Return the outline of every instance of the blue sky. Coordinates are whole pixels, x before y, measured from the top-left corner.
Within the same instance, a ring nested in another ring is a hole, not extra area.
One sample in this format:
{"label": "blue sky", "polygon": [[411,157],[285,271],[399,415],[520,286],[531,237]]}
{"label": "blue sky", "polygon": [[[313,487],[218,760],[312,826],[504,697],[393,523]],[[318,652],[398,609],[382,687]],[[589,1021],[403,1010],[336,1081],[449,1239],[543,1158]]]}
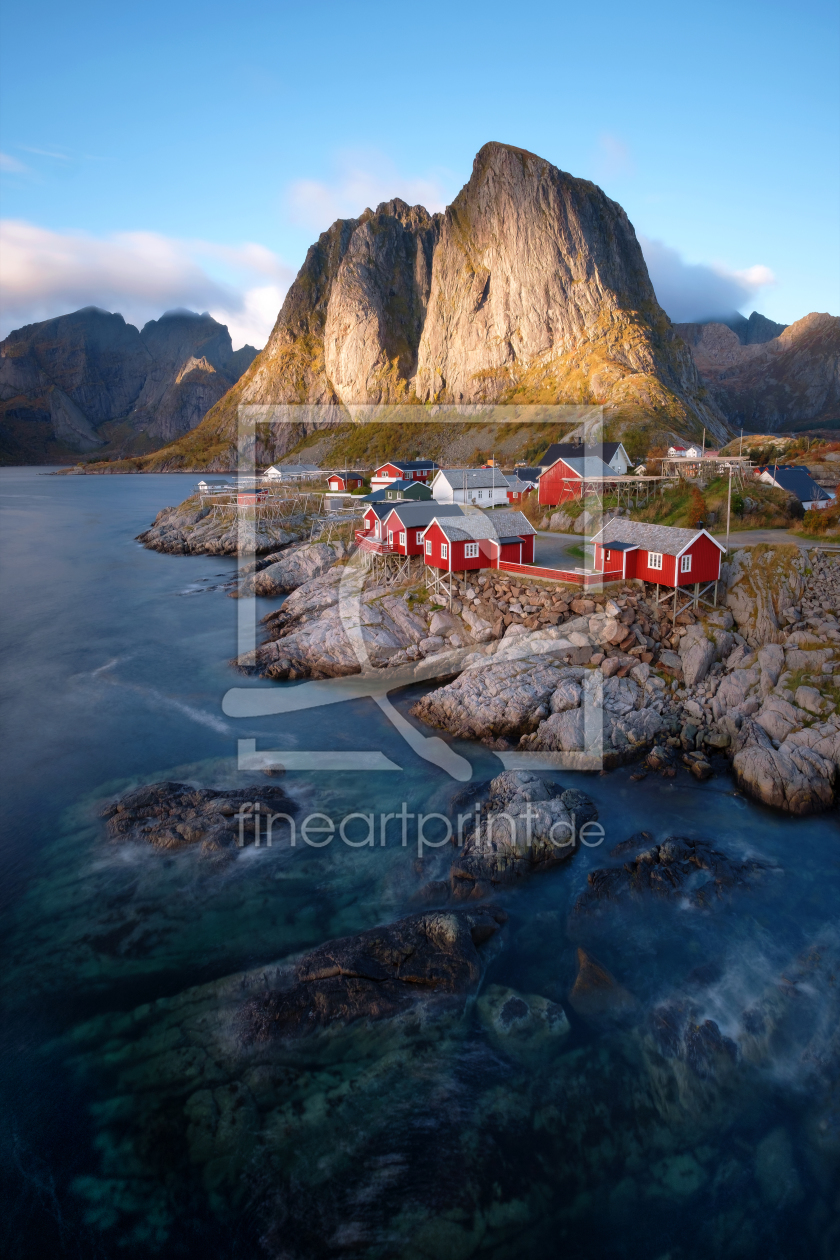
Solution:
{"label": "blue sky", "polygon": [[138,322],[178,304],[211,311],[231,324],[235,343],[264,341],[284,292],[315,236],[339,215],[349,216],[394,194],[440,210],[468,178],[474,153],[490,138],[529,148],[575,175],[593,179],[625,207],[643,243],[659,298],[674,319],[710,316],[723,304],[790,322],[811,310],[840,310],[838,12],[834,2],[704,4],[570,4],[422,3],[226,4],[146,1],[143,6],[28,0],[3,11],[1,83],[3,336],[12,326],[94,302]]}

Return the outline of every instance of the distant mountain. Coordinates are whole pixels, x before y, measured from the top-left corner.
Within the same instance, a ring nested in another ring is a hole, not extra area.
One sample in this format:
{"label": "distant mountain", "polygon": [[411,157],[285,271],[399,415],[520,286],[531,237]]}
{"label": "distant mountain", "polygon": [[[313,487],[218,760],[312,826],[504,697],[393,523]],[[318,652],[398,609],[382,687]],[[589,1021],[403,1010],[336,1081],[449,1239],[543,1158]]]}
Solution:
{"label": "distant mountain", "polygon": [[151,451],[193,429],[216,402],[234,385],[258,353],[249,345],[234,353],[227,328],[209,316],[182,310],[171,311],[139,330],[118,315],[92,307],[13,331],[0,345],[0,462],[8,464],[66,462],[81,452],[133,454]]}
{"label": "distant mountain", "polygon": [[703,321],[706,323],[719,322],[724,324],[737,334],[740,344],[745,345],[763,344],[779,336],[787,326],[771,320],[755,311],[747,318],[737,312],[728,318],[717,321]]}
{"label": "distant mountain", "polygon": [[[690,347],[702,379],[710,395],[732,426],[755,432],[768,433],[840,423],[840,317],[814,312],[788,326],[779,326],[755,313],[742,323],[749,326],[747,340],[741,326],[734,332],[731,323],[677,324],[676,329]],[[781,329],[779,333],[767,338],[768,327]]]}
{"label": "distant mountain", "polygon": [[[338,220],[312,247],[286,298],[267,345],[231,392],[214,407],[195,433],[155,457],[161,465],[194,466],[210,448],[220,460],[232,453],[238,404],[335,403],[603,403],[617,437],[622,425],[647,425],[699,436],[704,425],[720,441],[729,435],[723,416],[705,397],[692,357],[657,302],[635,232],[622,208],[590,182],[572,177],[530,152],[492,142],[478,152],[470,180],[442,215],[394,199],[349,220]],[[268,460],[283,454],[282,443],[264,453]],[[285,442],[297,440],[286,428]]]}

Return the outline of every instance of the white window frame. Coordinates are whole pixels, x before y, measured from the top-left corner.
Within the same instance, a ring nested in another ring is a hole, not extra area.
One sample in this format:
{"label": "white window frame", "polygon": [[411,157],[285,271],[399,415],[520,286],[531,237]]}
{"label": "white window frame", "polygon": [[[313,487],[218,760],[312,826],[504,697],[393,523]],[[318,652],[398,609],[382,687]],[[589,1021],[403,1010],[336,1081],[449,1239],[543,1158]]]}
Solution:
{"label": "white window frame", "polygon": [[680,570],[681,574],[690,573],[692,569],[692,556],[689,552],[680,557]]}
{"label": "white window frame", "polygon": [[483,498],[483,492],[480,488],[477,492],[477,496],[479,499]]}
{"label": "white window frame", "polygon": [[441,558],[443,560],[448,560],[448,544],[442,543],[440,548]]}
{"label": "white window frame", "polygon": [[650,569],[661,571],[663,566],[663,553],[648,552],[647,564]]}
{"label": "white window frame", "polygon": [[426,555],[432,556],[432,542],[430,538],[425,541],[425,547]]}
{"label": "white window frame", "polygon": [[393,547],[393,543],[394,535],[393,530],[388,530],[388,545]]}
{"label": "white window frame", "polygon": [[399,535],[399,546],[406,546],[406,540],[407,536],[405,531],[401,531]]}
{"label": "white window frame", "polygon": [[465,544],[464,553],[465,559],[477,558],[479,554],[479,547],[477,542],[470,542]]}
{"label": "white window frame", "polygon": [[381,521],[376,517],[375,526],[375,533],[377,537],[381,535]]}
{"label": "white window frame", "polygon": [[416,532],[416,544],[422,545],[423,541],[423,530],[419,528]]}

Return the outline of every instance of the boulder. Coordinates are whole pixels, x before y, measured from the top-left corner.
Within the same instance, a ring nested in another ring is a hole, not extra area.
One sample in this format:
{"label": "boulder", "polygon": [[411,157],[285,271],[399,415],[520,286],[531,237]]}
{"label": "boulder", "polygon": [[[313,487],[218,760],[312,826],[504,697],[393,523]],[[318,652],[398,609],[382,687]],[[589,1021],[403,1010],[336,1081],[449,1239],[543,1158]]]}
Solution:
{"label": "boulder", "polygon": [[[231,855],[239,843],[253,844],[256,819],[260,818],[260,843],[265,843],[268,817],[276,813],[295,814],[299,807],[278,787],[253,785],[227,790],[194,787],[188,784],[175,782],[160,782],[140,787],[107,804],[100,815],[107,819],[108,834],[115,840],[140,842],[167,851],[199,845],[203,856],[212,856],[226,851]],[[276,843],[284,838],[283,824],[271,837]],[[247,807],[241,821],[239,815],[243,804]]]}
{"label": "boulder", "polygon": [[681,657],[676,653],[668,649],[663,649],[660,653],[658,664],[659,669],[669,674],[681,682],[683,678],[683,662]]}
{"label": "boulder", "polygon": [[551,514],[548,523],[548,529],[555,532],[573,532],[573,518],[565,511],[560,510]]}
{"label": "boulder", "polygon": [[810,714],[819,715],[827,705],[817,688],[805,685],[801,685],[796,690],[794,699],[797,706]]}
{"label": "boulder", "polygon": [[289,547],[276,562],[258,572],[247,575],[233,594],[241,597],[252,596],[275,597],[288,593],[327,571],[346,553],[343,544],[303,543]]}
{"label": "boulder", "polygon": [[362,1018],[377,1021],[398,1015],[437,997],[464,998],[477,987],[483,970],[478,948],[497,932],[508,916],[501,910],[490,906],[422,913],[348,937],[332,941],[303,956],[293,967],[275,977],[273,987],[246,1000],[240,1012],[239,1027],[244,1043],[263,1042],[282,1037],[294,1037]]}
{"label": "boulder", "polygon": [[500,738],[516,738],[535,728],[540,720],[548,714],[551,697],[565,676],[562,663],[524,656],[520,659],[485,662],[481,669],[467,669],[451,683],[428,694],[413,706],[411,713],[430,725],[443,728],[460,737],[491,741]]}
{"label": "boulder", "polygon": [[498,985],[490,985],[480,996],[477,1003],[477,1012],[491,1042],[498,1051],[536,1067],[549,1055],[564,1045],[571,1031],[571,1027],[562,1006],[540,995],[522,994],[513,989]]}
{"label": "boulder", "polygon": [[687,630],[685,635],[681,638],[678,651],[682,666],[683,679],[687,685],[692,686],[704,679],[716,655],[715,645],[706,637],[700,625],[691,625]]}
{"label": "boulder", "polygon": [[795,815],[804,815],[823,811],[834,803],[834,789],[837,771],[836,764],[813,749],[787,738],[776,750],[767,732],[756,722],[748,718],[743,722],[733,747],[733,770],[738,784],[745,793],[766,804]]}

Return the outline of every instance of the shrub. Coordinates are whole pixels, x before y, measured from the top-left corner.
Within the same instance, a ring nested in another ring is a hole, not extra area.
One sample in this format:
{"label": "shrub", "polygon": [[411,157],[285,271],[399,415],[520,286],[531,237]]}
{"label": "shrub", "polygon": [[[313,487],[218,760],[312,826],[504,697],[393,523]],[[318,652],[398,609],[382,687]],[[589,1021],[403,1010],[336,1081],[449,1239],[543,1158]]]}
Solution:
{"label": "shrub", "polygon": [[690,528],[696,528],[702,524],[705,520],[707,515],[707,506],[704,498],[701,492],[695,485],[691,487],[688,511],[688,524]]}

